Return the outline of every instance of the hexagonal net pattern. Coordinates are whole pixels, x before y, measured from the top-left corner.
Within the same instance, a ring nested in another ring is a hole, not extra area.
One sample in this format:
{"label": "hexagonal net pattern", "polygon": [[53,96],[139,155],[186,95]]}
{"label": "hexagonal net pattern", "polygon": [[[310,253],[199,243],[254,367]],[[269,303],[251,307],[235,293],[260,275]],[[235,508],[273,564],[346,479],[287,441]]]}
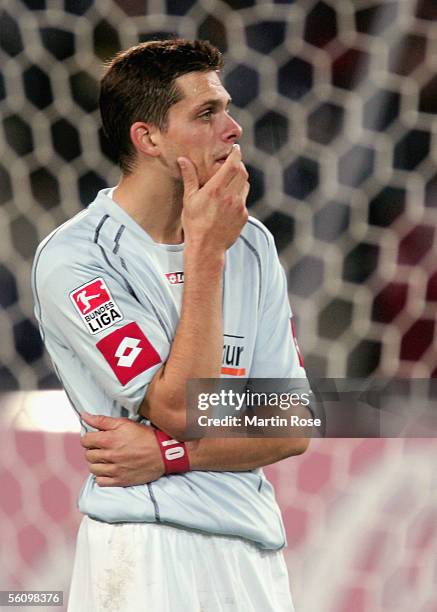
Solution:
{"label": "hexagonal net pattern", "polygon": [[48,388],[58,386],[35,327],[29,283],[30,262],[38,242],[59,224],[89,203],[99,188],[116,183],[119,176],[102,133],[97,108],[98,84],[103,62],[119,50],[141,41],[172,35],[210,39],[225,52],[224,82],[233,97],[233,114],[246,130],[241,143],[251,182],[249,209],[273,231],[286,270],[298,334],[308,373],[318,376],[356,377],[374,374],[426,377],[437,373],[435,342],[435,306],[437,299],[435,216],[437,186],[435,113],[437,100],[435,6],[434,0],[310,0],[306,2],[250,0],[63,0],[3,0],[0,12],[0,102],[1,106],[0,215],[3,229],[0,247],[0,389]]}

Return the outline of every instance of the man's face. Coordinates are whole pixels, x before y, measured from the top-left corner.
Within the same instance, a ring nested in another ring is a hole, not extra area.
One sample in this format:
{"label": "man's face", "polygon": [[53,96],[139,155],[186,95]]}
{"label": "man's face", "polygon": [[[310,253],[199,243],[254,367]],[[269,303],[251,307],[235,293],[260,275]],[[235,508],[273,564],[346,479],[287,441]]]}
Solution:
{"label": "man's face", "polygon": [[230,115],[228,111],[230,100],[229,95],[223,86],[216,71],[208,72],[192,72],[177,78],[176,82],[184,97],[169,109],[167,125],[167,131],[159,133],[159,143],[162,154],[161,159],[173,178],[180,179],[180,170],[176,159],[181,156],[188,157],[195,165],[201,186],[207,182],[217,171],[230,152],[234,143],[241,137],[242,129],[239,125]]}

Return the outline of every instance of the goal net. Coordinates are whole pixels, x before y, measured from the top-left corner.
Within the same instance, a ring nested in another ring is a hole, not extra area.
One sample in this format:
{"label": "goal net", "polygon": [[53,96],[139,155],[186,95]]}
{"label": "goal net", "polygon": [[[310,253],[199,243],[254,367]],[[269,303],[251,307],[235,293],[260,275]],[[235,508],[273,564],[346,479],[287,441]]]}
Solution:
{"label": "goal net", "polygon": [[[57,391],[59,385],[37,332],[30,289],[30,265],[38,242],[55,227],[90,203],[98,189],[115,184],[119,178],[101,131],[97,107],[98,85],[103,63],[119,50],[145,40],[173,35],[208,39],[225,52],[224,82],[233,99],[232,113],[243,127],[242,150],[250,175],[249,210],[272,230],[287,277],[298,338],[307,371],[311,377],[357,378],[371,376],[425,378],[437,376],[435,316],[437,293],[435,210],[437,203],[436,140],[437,80],[435,75],[437,10],[435,0],[3,0],[0,7],[0,340],[0,408],[7,402],[0,431],[0,495],[0,589],[67,589],[78,516],[73,504],[87,469],[75,435],[62,416],[56,431],[50,430],[54,412],[69,413]],[[433,470],[436,446],[433,440],[315,440],[309,453],[268,468],[283,513],[290,546],[286,553],[298,611],[339,612],[434,612],[436,583],[436,482]]]}

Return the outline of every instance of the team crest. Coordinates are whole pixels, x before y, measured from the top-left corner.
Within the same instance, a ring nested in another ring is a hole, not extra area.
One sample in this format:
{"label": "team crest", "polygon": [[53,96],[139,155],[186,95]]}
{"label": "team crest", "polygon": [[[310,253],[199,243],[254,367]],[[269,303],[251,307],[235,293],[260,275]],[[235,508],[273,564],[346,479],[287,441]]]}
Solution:
{"label": "team crest", "polygon": [[124,318],[122,314],[114,299],[113,299],[105,282],[102,278],[97,278],[73,290],[70,294],[70,298],[88,330],[90,334],[94,335],[110,327]]}

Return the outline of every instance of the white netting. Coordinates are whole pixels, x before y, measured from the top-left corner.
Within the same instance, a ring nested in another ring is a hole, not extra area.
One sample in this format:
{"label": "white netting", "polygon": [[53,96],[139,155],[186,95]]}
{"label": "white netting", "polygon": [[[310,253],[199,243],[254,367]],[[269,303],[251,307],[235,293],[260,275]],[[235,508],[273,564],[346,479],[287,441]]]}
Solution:
{"label": "white netting", "polygon": [[434,0],[348,0],[325,2],[229,0],[140,0],[3,0],[0,10],[0,100],[2,120],[0,174],[0,219],[3,229],[0,245],[0,389],[57,386],[34,325],[29,280],[30,262],[36,245],[51,229],[86,205],[100,187],[117,182],[118,172],[104,152],[96,101],[102,61],[138,41],[173,33],[183,36],[208,38],[226,52],[225,83],[234,98],[234,115],[244,125],[243,150],[251,175],[250,209],[273,231],[288,275],[291,301],[298,320],[298,334],[309,373],[321,376],[365,376],[372,373],[426,377],[435,372],[435,303],[437,299],[437,275],[435,263],[436,149],[436,9]]}
{"label": "white netting", "polygon": [[[34,325],[29,280],[30,263],[37,243],[57,225],[86,205],[100,187],[117,182],[118,172],[104,152],[96,101],[102,61],[121,48],[168,33],[209,39],[226,52],[225,83],[234,100],[234,114],[245,129],[242,148],[251,174],[250,210],[272,229],[289,278],[290,296],[298,322],[299,339],[309,373],[324,376],[399,375],[425,377],[436,373],[435,324],[437,281],[434,211],[437,203],[436,138],[437,81],[435,71],[437,44],[437,8],[434,0],[367,0],[317,1],[192,0],[3,0],[0,9],[0,220],[3,229],[0,244],[0,389],[47,387],[57,385]],[[435,612],[436,483],[433,474],[435,443],[423,441],[316,441],[307,455],[268,468],[284,513],[290,545],[287,557],[299,612],[365,612],[394,611]],[[30,416],[12,431],[1,432],[0,508],[1,588],[66,588],[71,567],[72,542],[79,517],[73,504],[86,469],[76,435],[27,430]]]}

